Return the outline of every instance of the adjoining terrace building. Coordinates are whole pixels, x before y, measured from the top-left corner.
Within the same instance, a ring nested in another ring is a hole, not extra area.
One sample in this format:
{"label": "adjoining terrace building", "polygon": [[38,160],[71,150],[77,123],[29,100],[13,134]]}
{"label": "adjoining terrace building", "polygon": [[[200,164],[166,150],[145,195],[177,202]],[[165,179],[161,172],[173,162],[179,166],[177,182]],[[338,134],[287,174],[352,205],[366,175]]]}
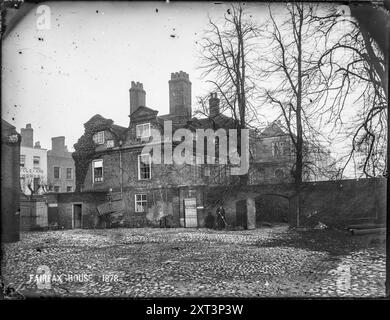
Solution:
{"label": "adjoining terrace building", "polygon": [[74,161],[72,157],[72,153],[68,151],[67,147],[65,144],[65,136],[60,136],[58,137],[52,137],[52,148],[47,153],[47,161],[48,191],[57,192],[73,192],[75,189],[75,168]]}
{"label": "adjoining terrace building", "polygon": [[43,194],[45,191],[45,187],[47,183],[47,149],[42,148],[39,141],[34,143],[34,131],[31,124],[27,124],[25,128],[21,128],[21,138],[20,163],[20,184],[22,193],[26,195],[31,195],[32,191],[36,194]]}

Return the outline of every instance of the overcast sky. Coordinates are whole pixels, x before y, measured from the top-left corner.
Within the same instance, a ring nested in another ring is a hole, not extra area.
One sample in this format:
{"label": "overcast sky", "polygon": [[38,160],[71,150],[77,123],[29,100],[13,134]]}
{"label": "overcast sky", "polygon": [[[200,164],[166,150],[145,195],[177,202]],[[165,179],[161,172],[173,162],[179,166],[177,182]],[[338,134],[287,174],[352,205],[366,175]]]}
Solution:
{"label": "overcast sky", "polygon": [[[48,2],[43,4],[50,6],[51,25],[49,29],[38,30],[37,25],[41,13],[38,5],[29,12],[3,41],[2,72],[2,117],[16,127],[18,131],[29,122],[34,129],[34,141],[40,141],[43,148],[51,149],[51,137],[65,136],[69,151],[73,151],[73,145],[84,132],[83,124],[96,114],[113,119],[116,124],[129,126],[129,90],[131,81],[143,82],[146,93],[146,106],[158,110],[160,115],[169,113],[169,99],[168,82],[171,73],[182,70],[189,73],[192,84],[192,109],[196,109],[196,97],[209,93],[210,89],[197,68],[200,62],[197,45],[208,23],[209,16],[215,21],[222,19],[230,3],[218,4],[211,2],[84,2],[74,2]],[[261,25],[268,17],[266,3],[249,3],[247,7],[248,12]],[[282,12],[280,5],[274,5],[274,14]],[[275,114],[266,115],[269,123]],[[333,144],[332,151],[340,149]]]}
{"label": "overcast sky", "polygon": [[[196,44],[208,23],[208,16],[220,18],[227,9],[228,4],[217,5],[212,3],[172,3],[92,2],[87,3],[73,2],[48,3],[51,13],[51,28],[47,30],[37,30],[37,21],[40,15],[35,8],[17,25],[3,42],[2,102],[4,119],[12,124],[19,130],[27,123],[31,123],[34,130],[34,141],[40,140],[42,147],[50,149],[52,136],[65,135],[69,150],[73,150],[73,145],[83,133],[83,124],[98,113],[105,117],[113,119],[116,124],[128,127],[129,119],[129,89],[132,80],[142,82],[146,91],[146,105],[164,114],[169,113],[169,99],[168,82],[171,73],[182,70],[190,74],[192,85],[193,110],[196,96],[205,94],[208,90],[207,84],[200,77],[200,71],[196,68],[199,62]],[[251,9],[253,14],[261,21],[265,15],[264,4],[252,4]]]}

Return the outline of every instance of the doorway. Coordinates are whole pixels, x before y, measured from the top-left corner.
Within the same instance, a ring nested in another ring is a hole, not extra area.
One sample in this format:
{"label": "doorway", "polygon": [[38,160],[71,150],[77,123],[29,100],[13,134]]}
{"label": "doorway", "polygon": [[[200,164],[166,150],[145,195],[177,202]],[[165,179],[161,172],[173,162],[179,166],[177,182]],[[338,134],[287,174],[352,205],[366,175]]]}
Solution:
{"label": "doorway", "polygon": [[185,227],[188,228],[194,228],[198,227],[197,211],[196,202],[196,198],[186,198],[184,199],[185,223]]}
{"label": "doorway", "polygon": [[82,228],[82,205],[80,204],[73,204],[73,228]]}
{"label": "doorway", "polygon": [[244,200],[237,201],[236,204],[236,226],[239,227],[247,228],[247,204],[246,199],[242,199]]}
{"label": "doorway", "polygon": [[289,202],[287,198],[282,196],[276,195],[262,195],[255,198],[256,204],[256,224],[259,228],[264,222],[271,223],[288,223],[289,206]]}

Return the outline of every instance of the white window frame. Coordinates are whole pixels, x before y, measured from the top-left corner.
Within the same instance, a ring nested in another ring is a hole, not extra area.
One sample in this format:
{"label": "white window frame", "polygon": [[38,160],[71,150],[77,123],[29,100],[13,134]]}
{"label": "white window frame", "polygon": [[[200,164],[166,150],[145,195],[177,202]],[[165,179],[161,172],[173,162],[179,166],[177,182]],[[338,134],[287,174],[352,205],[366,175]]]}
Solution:
{"label": "white window frame", "polygon": [[[135,194],[135,212],[140,213],[146,212],[147,210],[147,194],[143,193],[138,193],[140,194]],[[138,208],[137,202],[140,202],[142,207],[142,203],[145,203],[144,209],[143,211],[139,211]],[[141,200],[137,200],[137,196],[141,196]],[[145,198],[145,200],[142,199],[143,195]]]}
{"label": "white window frame", "polygon": [[[149,154],[141,154],[139,155],[138,156],[138,180],[150,180],[152,177],[152,172],[151,159],[151,155]],[[141,157],[143,156],[148,156],[149,158],[149,178],[141,178]]]}
{"label": "white window frame", "polygon": [[[103,182],[104,178],[104,166],[103,159],[96,159],[92,161],[92,182],[94,183],[98,183]],[[95,181],[95,172],[94,174],[95,164],[96,162],[100,162],[103,164],[101,165],[102,171],[102,175],[101,180],[97,181]]]}
{"label": "white window frame", "polygon": [[105,140],[105,132],[103,131],[99,131],[97,132],[93,135],[93,139],[94,143],[99,145],[104,144]]}
{"label": "white window frame", "polygon": [[[144,124],[140,124],[136,125],[136,138],[139,139],[148,139],[151,135],[151,127],[150,123],[142,123]],[[147,126],[147,134],[148,135],[144,134],[145,130],[145,126]]]}

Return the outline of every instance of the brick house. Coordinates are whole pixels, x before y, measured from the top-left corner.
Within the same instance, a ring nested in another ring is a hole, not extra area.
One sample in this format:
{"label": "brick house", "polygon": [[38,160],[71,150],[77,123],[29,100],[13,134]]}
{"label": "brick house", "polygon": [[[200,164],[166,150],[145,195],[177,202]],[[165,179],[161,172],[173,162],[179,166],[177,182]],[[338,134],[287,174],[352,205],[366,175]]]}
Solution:
{"label": "brick house", "polygon": [[[96,115],[84,124],[85,130],[84,134],[75,145],[74,157],[76,166],[76,191],[83,193],[99,192],[107,194],[108,204],[97,204],[96,217],[83,217],[91,214],[91,204],[85,204],[89,213],[78,207],[83,221],[95,221],[95,225],[104,220],[107,215],[113,212],[119,213],[119,225],[130,226],[139,226],[150,224],[157,225],[169,218],[169,225],[187,227],[204,227],[206,213],[215,211],[215,207],[227,188],[233,190],[238,187],[238,177],[230,174],[231,166],[217,164],[155,164],[150,161],[150,154],[142,154],[143,146],[152,141],[151,134],[153,129],[164,134],[166,120],[172,121],[172,133],[181,128],[190,129],[193,133],[197,129],[232,129],[237,127],[234,119],[221,113],[219,109],[219,100],[216,94],[212,94],[209,101],[209,117],[205,118],[192,117],[191,94],[191,84],[188,73],[180,72],[172,73],[169,82],[169,102],[170,112],[166,115],[158,115],[158,111],[146,106],[146,94],[142,84],[138,82],[132,82],[130,90],[130,122],[128,127],[122,127],[114,124],[112,120]],[[268,127],[258,136],[251,134],[250,149],[254,155],[249,174],[249,182],[253,184],[291,182],[288,167],[294,162],[291,153],[277,151],[283,141],[287,141],[287,136],[275,123]],[[227,217],[231,225],[242,225],[245,219],[233,213]],[[208,191],[213,187],[219,187],[221,192],[214,194]],[[173,147],[179,143],[173,141]],[[69,215],[75,209],[69,209]]]}
{"label": "brick house", "polygon": [[75,168],[74,161],[72,157],[72,153],[68,151],[67,147],[65,144],[65,136],[60,136],[58,137],[52,137],[52,148],[47,153],[47,169],[48,191],[59,192],[73,192],[75,189]]}

